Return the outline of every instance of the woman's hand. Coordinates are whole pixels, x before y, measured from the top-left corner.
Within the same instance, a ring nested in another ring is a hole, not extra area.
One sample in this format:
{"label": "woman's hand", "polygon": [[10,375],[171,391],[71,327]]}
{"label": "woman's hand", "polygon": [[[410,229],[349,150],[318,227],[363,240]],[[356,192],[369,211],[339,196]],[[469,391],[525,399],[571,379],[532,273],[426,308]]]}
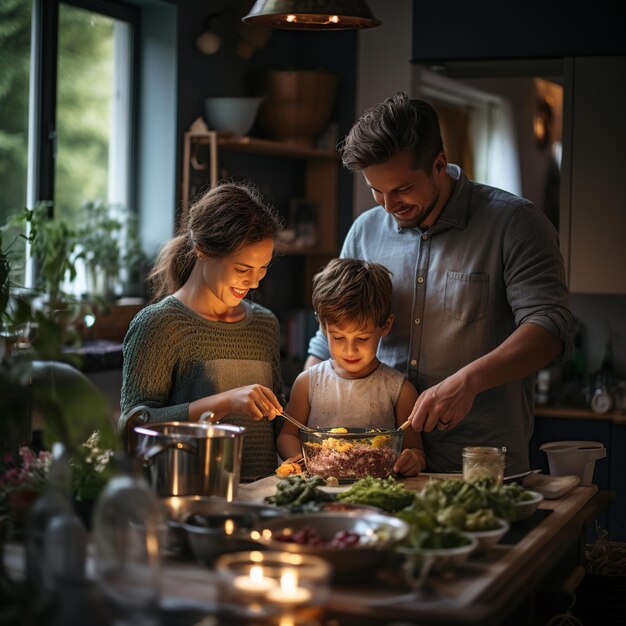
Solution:
{"label": "woman's hand", "polygon": [[404,476],[417,476],[421,470],[425,468],[425,460],[424,453],[420,450],[412,448],[404,448],[394,464],[393,470],[396,474],[400,474]]}
{"label": "woman's hand", "polygon": [[234,389],[229,392],[231,409],[230,412],[234,413],[247,414],[257,421],[267,416],[268,420],[272,420],[282,412],[282,407],[272,390],[262,385],[256,384]]}

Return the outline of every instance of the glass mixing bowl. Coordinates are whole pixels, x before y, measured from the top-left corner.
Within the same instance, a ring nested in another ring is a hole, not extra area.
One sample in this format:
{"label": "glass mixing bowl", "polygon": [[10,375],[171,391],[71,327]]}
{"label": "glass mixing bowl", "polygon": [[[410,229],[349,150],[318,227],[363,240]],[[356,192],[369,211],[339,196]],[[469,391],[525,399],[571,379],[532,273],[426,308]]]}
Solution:
{"label": "glass mixing bowl", "polygon": [[392,474],[394,464],[401,451],[404,432],[396,430],[353,428],[322,429],[312,432],[300,432],[303,455],[307,471],[313,475],[319,475],[326,479],[334,477],[340,482],[350,482],[369,476],[377,478],[385,478]]}

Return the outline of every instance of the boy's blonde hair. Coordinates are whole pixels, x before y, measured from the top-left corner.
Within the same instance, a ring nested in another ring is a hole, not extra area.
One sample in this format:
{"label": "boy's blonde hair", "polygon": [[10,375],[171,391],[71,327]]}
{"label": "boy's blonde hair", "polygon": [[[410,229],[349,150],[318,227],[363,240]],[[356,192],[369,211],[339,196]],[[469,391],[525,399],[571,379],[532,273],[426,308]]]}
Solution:
{"label": "boy's blonde hair", "polygon": [[379,327],[383,327],[390,317],[392,301],[392,289],[391,274],[385,266],[357,259],[332,259],[325,268],[314,276],[313,283],[312,303],[322,329],[329,324],[345,327],[353,325],[366,326],[371,320]]}

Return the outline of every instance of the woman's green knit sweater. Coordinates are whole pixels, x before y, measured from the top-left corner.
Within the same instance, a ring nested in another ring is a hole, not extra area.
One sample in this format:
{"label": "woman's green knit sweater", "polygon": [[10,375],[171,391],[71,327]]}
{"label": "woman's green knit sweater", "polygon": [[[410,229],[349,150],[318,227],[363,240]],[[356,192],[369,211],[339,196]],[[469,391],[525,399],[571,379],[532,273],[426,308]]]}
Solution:
{"label": "woman's green knit sweater", "polygon": [[[232,323],[209,321],[192,311],[172,295],[140,311],[132,321],[124,341],[123,381],[121,399],[122,414],[139,405],[151,406],[149,421],[189,420],[189,403],[204,397],[251,384],[259,384],[269,387],[281,401],[283,392],[279,351],[279,324],[274,314],[260,305],[245,300],[246,314],[243,320]],[[246,415],[232,414],[220,421],[246,427],[241,474],[243,480],[271,474],[276,469],[277,457],[275,440],[280,424],[278,419],[256,421]]]}

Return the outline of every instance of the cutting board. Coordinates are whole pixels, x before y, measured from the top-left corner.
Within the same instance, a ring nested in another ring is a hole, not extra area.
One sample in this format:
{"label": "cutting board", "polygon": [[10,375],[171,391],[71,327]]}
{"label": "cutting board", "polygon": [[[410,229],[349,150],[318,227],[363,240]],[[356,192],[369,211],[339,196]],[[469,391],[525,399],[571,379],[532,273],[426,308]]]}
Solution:
{"label": "cutting board", "polygon": [[547,499],[556,499],[563,496],[579,485],[580,481],[580,477],[572,475],[564,476],[554,476],[539,474],[531,474],[522,481],[524,487],[542,494]]}

